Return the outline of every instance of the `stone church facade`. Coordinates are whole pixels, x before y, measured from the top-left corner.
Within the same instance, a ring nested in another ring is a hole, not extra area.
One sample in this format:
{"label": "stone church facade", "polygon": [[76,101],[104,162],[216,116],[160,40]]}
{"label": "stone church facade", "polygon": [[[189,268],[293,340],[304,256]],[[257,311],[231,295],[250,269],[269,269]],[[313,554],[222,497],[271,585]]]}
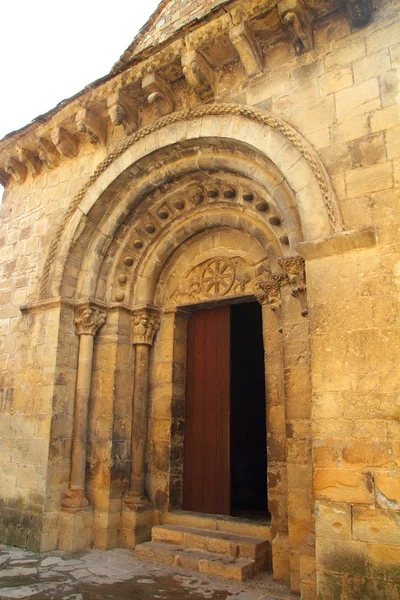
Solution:
{"label": "stone church facade", "polygon": [[[37,550],[132,547],[143,557],[197,568],[205,572],[241,578],[267,567],[304,599],[396,599],[400,585],[399,268],[400,108],[400,3],[396,0],[164,0],[109,75],[0,142],[0,178],[5,188],[0,217],[0,541]],[[231,556],[230,565],[201,559],[187,564],[175,546],[190,546]],[[243,536],[259,539],[258,555],[245,554]]]}

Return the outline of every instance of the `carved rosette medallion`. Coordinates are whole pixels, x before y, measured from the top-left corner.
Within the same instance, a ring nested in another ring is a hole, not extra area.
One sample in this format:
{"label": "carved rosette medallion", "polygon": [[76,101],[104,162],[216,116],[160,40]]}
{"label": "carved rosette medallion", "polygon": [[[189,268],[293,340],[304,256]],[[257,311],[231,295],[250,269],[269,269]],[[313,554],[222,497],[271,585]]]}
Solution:
{"label": "carved rosette medallion", "polygon": [[157,316],[144,310],[135,314],[132,318],[132,328],[133,344],[135,345],[139,344],[152,345],[154,337],[160,326],[160,321]]}
{"label": "carved rosette medallion", "polygon": [[106,312],[94,307],[86,306],[86,307],[78,309],[77,314],[75,318],[75,324],[78,335],[90,335],[94,337],[99,329],[102,327],[106,320]]}
{"label": "carved rosette medallion", "polygon": [[235,267],[229,259],[221,258],[209,260],[201,275],[200,281],[203,292],[210,297],[215,297],[222,296],[228,293],[232,286],[235,280]]}

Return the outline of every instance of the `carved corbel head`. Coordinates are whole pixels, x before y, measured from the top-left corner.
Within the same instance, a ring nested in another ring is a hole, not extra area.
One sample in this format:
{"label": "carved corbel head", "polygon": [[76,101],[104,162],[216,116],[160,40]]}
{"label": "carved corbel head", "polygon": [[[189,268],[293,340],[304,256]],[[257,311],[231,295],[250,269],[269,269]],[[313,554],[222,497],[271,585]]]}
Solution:
{"label": "carved corbel head", "polygon": [[64,128],[60,127],[53,130],[51,134],[51,138],[53,143],[57,149],[59,153],[69,158],[72,158],[76,156],[78,152],[78,142],[75,137],[68,131]]}
{"label": "carved corbel head", "polygon": [[76,113],[76,125],[78,132],[87,137],[91,144],[106,144],[107,133],[106,126],[103,120],[91,110],[85,108]]}
{"label": "carved corbel head", "polygon": [[235,47],[239,55],[247,76],[252,77],[261,73],[263,68],[263,54],[257,40],[251,31],[245,23],[241,23],[231,28],[229,32],[229,36],[230,40]]}
{"label": "carved corbel head", "polygon": [[161,116],[173,112],[174,108],[173,94],[172,89],[169,83],[154,73],[150,73],[144,77],[142,81],[142,88],[147,98],[148,103],[156,105]]}
{"label": "carved corbel head", "polygon": [[22,183],[25,181],[27,174],[27,169],[25,165],[13,156],[11,156],[6,159],[5,166],[5,170],[7,174],[11,176],[13,180],[17,183]]}
{"label": "carved corbel head", "polygon": [[304,317],[308,315],[305,274],[305,262],[303,258],[299,256],[291,256],[293,257],[281,258],[277,260],[278,263],[288,276],[288,282],[290,286],[292,296],[300,302],[301,308],[301,315]]}
{"label": "carved corbel head", "polygon": [[138,126],[138,105],[132,101],[128,100],[127,94],[125,94],[120,90],[108,97],[107,102],[108,113],[112,124],[116,126],[123,126],[125,133],[128,135],[134,132]]}
{"label": "carved corbel head", "polygon": [[17,152],[19,160],[25,165],[29,173],[33,176],[39,174],[42,166],[42,162],[38,156],[29,150],[24,148],[19,148]]}
{"label": "carved corbel head", "polygon": [[59,163],[60,156],[56,148],[52,142],[41,136],[36,142],[36,147],[37,147],[40,160],[50,169],[57,167]]}
{"label": "carved corbel head", "polygon": [[208,99],[214,95],[215,75],[208,63],[199,52],[194,50],[187,52],[182,52],[181,57],[183,72],[187,82],[201,99]]}
{"label": "carved corbel head", "polygon": [[297,54],[313,49],[313,36],[311,23],[307,12],[302,1],[303,0],[279,0],[277,7],[282,21],[289,32],[292,38],[296,53]]}

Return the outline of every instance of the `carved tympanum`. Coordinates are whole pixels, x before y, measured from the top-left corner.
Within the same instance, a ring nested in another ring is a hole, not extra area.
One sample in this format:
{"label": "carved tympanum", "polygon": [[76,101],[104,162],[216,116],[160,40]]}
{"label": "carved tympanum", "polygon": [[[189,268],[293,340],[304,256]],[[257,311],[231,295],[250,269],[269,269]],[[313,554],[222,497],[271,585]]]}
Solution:
{"label": "carved tympanum", "polygon": [[133,344],[139,344],[152,345],[154,337],[160,326],[160,321],[157,315],[146,310],[142,310],[132,316],[132,328]]}
{"label": "carved tympanum", "polygon": [[94,307],[86,306],[83,308],[78,309],[75,319],[75,324],[78,335],[90,335],[94,337],[99,329],[100,329],[105,322],[106,318],[106,312]]}

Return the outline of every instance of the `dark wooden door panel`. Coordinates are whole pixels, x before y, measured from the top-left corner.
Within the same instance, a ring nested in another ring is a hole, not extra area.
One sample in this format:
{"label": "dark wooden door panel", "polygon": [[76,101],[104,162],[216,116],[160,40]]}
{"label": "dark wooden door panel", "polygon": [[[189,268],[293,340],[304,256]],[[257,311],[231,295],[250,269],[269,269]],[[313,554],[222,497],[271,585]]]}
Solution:
{"label": "dark wooden door panel", "polygon": [[183,509],[218,514],[230,514],[230,459],[229,455],[230,439],[229,435],[230,421],[229,415],[230,405],[230,306],[194,312],[188,324],[186,401],[185,424],[184,487],[184,496]]}

